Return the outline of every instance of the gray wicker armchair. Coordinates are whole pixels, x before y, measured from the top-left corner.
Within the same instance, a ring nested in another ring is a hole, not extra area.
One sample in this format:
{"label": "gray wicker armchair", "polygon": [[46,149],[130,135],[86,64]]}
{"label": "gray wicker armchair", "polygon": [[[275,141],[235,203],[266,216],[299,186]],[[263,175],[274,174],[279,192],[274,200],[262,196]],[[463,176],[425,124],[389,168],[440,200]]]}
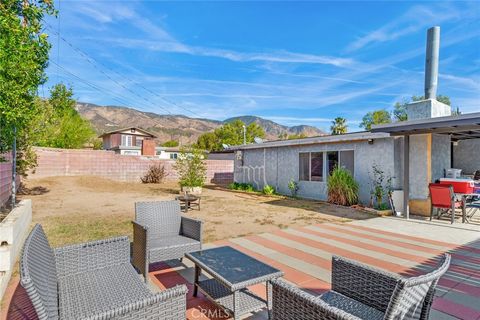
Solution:
{"label": "gray wicker armchair", "polygon": [[113,319],[117,320],[136,319],[166,319],[173,320],[186,318],[186,297],[187,289],[185,285],[175,287],[156,294],[151,293],[130,263],[130,244],[127,237],[120,237],[52,249],[41,226],[37,224],[26,240],[21,258],[20,265],[21,284],[25,289],[40,320],[75,319],[102,320]]}
{"label": "gray wicker armchair", "polygon": [[148,272],[149,264],[164,261],[175,259],[182,259],[185,253],[201,250],[202,240],[202,221],[186,217],[181,215],[180,203],[177,201],[155,201],[151,202],[137,202],[135,205],[135,221],[133,221],[133,264],[144,276],[146,281],[148,281]]}
{"label": "gray wicker armchair", "polygon": [[352,320],[366,319],[371,320],[428,319],[436,285],[439,279],[448,269],[450,262],[450,255],[444,254],[440,266],[435,270],[428,274],[410,278],[405,278],[389,273],[343,258],[334,256],[332,260],[332,289],[320,296],[313,296],[282,280],[272,280],[272,297],[273,303],[272,318],[285,320],[314,319],[322,319],[329,320],[333,319]]}

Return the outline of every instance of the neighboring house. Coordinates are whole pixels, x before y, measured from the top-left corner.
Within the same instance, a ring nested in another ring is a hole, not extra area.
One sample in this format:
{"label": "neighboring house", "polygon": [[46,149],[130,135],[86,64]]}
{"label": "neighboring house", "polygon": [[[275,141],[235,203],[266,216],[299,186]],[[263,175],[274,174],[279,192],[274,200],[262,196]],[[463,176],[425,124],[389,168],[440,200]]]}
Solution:
{"label": "neighboring house", "polygon": [[132,128],[124,128],[104,133],[99,137],[103,139],[103,149],[107,150],[111,150],[123,155],[136,155],[155,156],[155,140],[156,136],[140,128],[130,127]]}
{"label": "neighboring house", "polygon": [[[181,148],[179,147],[156,147],[156,156],[161,159],[166,159],[175,160],[180,156],[181,152]],[[207,153],[206,151],[203,152]]]}
{"label": "neighboring house", "polygon": [[161,159],[170,159],[174,160],[178,158],[178,156],[181,152],[179,148],[177,147],[157,147],[156,150],[156,156]]}

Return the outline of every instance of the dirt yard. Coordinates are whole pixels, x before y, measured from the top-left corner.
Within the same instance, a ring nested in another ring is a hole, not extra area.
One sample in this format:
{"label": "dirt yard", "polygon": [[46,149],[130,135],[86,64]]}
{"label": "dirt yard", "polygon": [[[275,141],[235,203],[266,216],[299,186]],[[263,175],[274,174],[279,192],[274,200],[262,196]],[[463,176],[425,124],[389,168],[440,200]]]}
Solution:
{"label": "dirt yard", "polygon": [[[178,185],[171,183],[159,185],[120,182],[94,177],[55,177],[40,179],[31,179],[24,181],[24,194],[19,197],[33,199],[33,223],[42,223],[53,246],[79,242],[115,236],[132,234],[131,221],[134,217],[134,205],[136,201],[173,199],[179,192]],[[227,190],[219,187],[208,186],[203,189],[201,204],[201,211],[189,211],[187,215],[204,220],[204,238],[207,242],[251,234],[267,232],[280,228],[332,221],[344,222],[353,219],[361,219],[372,218],[370,214],[349,208],[335,206],[322,202],[307,200],[296,200],[279,196],[268,196]]]}

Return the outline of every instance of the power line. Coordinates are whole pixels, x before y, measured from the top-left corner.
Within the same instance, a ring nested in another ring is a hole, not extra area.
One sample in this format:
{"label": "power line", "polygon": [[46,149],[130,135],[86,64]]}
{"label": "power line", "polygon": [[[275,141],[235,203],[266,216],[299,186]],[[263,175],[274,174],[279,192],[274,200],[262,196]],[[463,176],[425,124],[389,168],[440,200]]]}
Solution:
{"label": "power line", "polygon": [[[125,107],[129,107],[129,104],[132,104],[128,97],[121,96],[114,92],[110,90],[101,87],[85,79],[84,79],[70,71],[58,64],[53,61],[50,62],[52,63],[62,70],[68,75],[83,83],[97,91],[103,94],[108,93],[110,93],[111,98],[116,101],[120,103],[121,105]],[[149,106],[147,109],[150,108]]]}
{"label": "power line", "polygon": [[[100,72],[106,76],[112,81],[123,87],[125,89],[131,92],[135,95],[152,104],[156,106],[156,104],[132,91],[127,88],[113,79],[103,71],[97,68],[94,64],[98,64],[111,71],[130,82],[148,92],[156,96],[162,100],[177,107],[185,110],[197,116],[202,117],[199,114],[162,96],[151,90],[145,87],[139,83],[135,81],[130,79],[102,63],[97,61],[82,50],[77,47],[71,43],[63,37],[58,33],[57,36],[68,45],[75,51],[79,53],[84,59],[91,64]],[[49,28],[52,32],[56,33],[51,27],[48,23],[46,23]],[[159,107],[166,111],[170,114],[173,114],[163,107]]]}
{"label": "power line", "polygon": [[[170,114],[172,114],[169,110],[156,104],[148,99],[138,94],[132,90],[116,80],[112,78],[112,77],[102,70],[98,68],[94,62],[90,60],[90,59],[87,55],[82,53],[82,55],[86,60],[88,62],[99,72],[103,74],[105,76],[110,80],[119,86],[123,89],[126,90],[132,94],[145,101],[151,104],[155,107],[158,107],[163,110]],[[68,42],[60,35],[59,34],[60,39],[61,39],[67,43],[73,49],[81,53],[80,49],[75,48],[75,47]],[[50,27],[50,31],[55,32],[51,27],[52,26],[48,25]]]}

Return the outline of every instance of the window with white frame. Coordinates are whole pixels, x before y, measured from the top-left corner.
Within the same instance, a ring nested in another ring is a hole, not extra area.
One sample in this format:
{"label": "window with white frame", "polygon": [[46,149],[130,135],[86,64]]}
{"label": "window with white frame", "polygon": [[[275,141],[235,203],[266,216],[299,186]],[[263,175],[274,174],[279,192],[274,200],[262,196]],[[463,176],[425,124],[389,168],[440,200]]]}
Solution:
{"label": "window with white frame", "polygon": [[299,180],[304,181],[323,181],[324,156],[322,152],[309,152],[305,153],[299,153]]}
{"label": "window with white frame", "polygon": [[337,165],[348,170],[354,175],[354,150],[347,150],[345,151],[310,152],[303,152],[299,153],[299,181],[315,181],[320,182],[325,181],[325,174],[329,176]]}
{"label": "window with white frame", "polygon": [[121,145],[124,146],[132,146],[132,136],[130,135],[122,135],[121,140]]}

